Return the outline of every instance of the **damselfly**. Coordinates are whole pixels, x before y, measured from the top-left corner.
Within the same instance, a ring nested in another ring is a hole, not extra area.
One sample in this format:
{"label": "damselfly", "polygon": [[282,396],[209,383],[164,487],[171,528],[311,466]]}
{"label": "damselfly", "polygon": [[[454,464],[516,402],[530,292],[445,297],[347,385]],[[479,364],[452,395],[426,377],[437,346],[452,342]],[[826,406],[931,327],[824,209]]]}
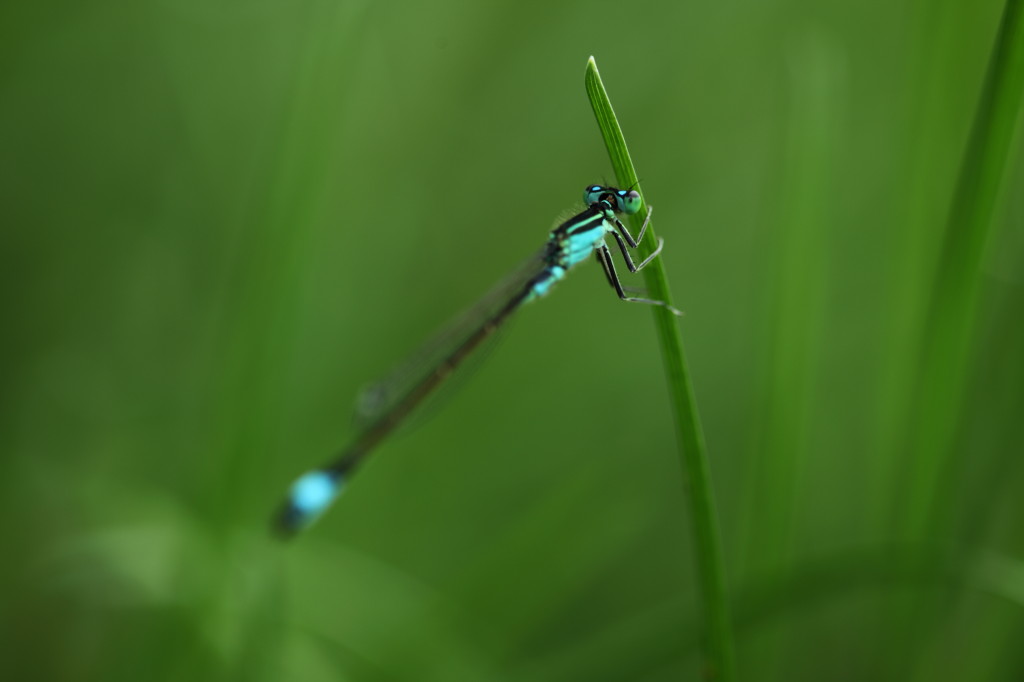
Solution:
{"label": "damselfly", "polygon": [[351,445],[324,467],[307,472],[294,483],[275,520],[278,531],[288,536],[307,526],[327,509],[368,454],[389,434],[487,338],[492,335],[522,304],[543,296],[575,266],[593,254],[602,266],[608,281],[621,300],[663,306],[678,316],[680,312],[663,301],[627,296],[617,274],[606,239],[610,235],[617,245],[630,272],[638,272],[659,254],[663,246],[661,239],[655,250],[639,264],[634,263],[630,249],[636,249],[643,237],[650,219],[651,207],[635,240],[616,214],[636,215],[642,205],[638,191],[591,185],[584,190],[585,209],[553,230],[543,248],[442,335],[442,344],[432,344],[432,350],[421,353],[395,373],[401,380],[391,377],[373,386],[363,396],[361,410],[366,425]]}

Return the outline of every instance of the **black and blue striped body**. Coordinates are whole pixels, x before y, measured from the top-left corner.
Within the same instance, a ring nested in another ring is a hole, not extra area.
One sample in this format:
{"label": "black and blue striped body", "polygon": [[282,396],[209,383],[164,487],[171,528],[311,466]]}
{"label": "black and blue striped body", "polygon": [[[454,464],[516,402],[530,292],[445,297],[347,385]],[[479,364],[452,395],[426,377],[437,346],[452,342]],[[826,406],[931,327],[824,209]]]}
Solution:
{"label": "black and blue striped body", "polygon": [[529,294],[525,300],[530,300],[546,295],[555,284],[564,277],[571,268],[589,258],[604,242],[607,232],[613,229],[609,214],[614,218],[614,213],[610,205],[602,200],[562,224],[550,233],[548,244],[548,252],[545,256],[546,269],[537,275],[529,285]]}

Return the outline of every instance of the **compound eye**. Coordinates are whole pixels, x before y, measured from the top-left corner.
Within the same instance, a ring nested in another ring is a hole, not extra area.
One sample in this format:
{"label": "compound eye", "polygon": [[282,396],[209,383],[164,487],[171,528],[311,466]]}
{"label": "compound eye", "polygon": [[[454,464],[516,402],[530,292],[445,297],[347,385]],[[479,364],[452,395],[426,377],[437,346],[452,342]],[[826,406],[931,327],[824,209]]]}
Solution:
{"label": "compound eye", "polygon": [[600,201],[601,195],[607,191],[604,187],[597,185],[591,185],[584,189],[584,201],[587,206],[589,206]]}
{"label": "compound eye", "polygon": [[630,215],[637,213],[640,209],[642,202],[640,195],[636,190],[619,190],[616,194],[618,205],[618,209],[623,213]]}

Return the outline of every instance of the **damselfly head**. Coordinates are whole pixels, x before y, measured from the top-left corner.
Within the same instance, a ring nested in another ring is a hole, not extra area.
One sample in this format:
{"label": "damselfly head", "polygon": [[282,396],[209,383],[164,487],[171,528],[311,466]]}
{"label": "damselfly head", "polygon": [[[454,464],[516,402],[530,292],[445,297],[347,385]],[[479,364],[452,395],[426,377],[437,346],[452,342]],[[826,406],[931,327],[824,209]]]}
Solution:
{"label": "damselfly head", "polygon": [[634,190],[621,190],[611,187],[606,187],[598,185],[591,185],[584,190],[584,200],[589,207],[604,200],[616,212],[632,215],[638,212],[642,203],[639,193]]}

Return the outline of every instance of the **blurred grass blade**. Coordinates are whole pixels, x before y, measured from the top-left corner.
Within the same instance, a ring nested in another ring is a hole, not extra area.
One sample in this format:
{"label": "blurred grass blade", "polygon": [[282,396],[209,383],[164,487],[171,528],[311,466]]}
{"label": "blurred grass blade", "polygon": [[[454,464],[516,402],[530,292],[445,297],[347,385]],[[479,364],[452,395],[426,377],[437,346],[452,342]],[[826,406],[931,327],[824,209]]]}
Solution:
{"label": "blurred grass blade", "polygon": [[949,466],[955,466],[952,455],[969,369],[972,338],[985,247],[992,235],[998,203],[1024,95],[1024,0],[1008,0],[999,26],[953,196],[921,341],[921,361],[915,401],[916,407],[908,481],[907,530],[910,538],[929,534],[942,519],[937,517],[955,477]]}
{"label": "blurred grass blade", "polygon": [[[698,572],[707,644],[707,678],[728,682],[735,679],[732,632],[717,517],[703,433],[682,345],[677,319],[668,309],[659,306],[652,309],[658,332],[675,421],[696,546]],[[592,56],[587,63],[585,86],[609,154],[620,187],[633,187],[643,195],[620,128]],[[650,297],[672,304],[668,284],[660,258],[656,258],[643,272]],[[645,255],[658,240],[649,226],[650,237],[646,239]],[[634,218],[634,228],[648,213],[646,199],[642,211]]]}

